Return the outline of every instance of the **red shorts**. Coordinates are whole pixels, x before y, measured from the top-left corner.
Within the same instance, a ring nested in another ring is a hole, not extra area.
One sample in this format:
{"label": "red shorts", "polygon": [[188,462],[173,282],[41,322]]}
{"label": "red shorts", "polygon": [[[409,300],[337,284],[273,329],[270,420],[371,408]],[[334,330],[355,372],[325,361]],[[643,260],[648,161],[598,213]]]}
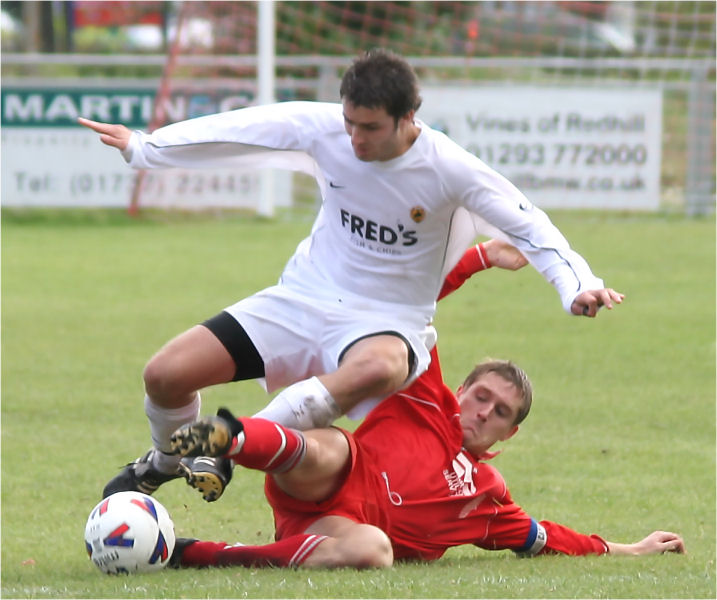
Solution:
{"label": "red shorts", "polygon": [[350,459],[350,468],[341,487],[332,496],[321,502],[310,502],[298,500],[288,495],[277,486],[271,476],[267,476],[265,483],[265,494],[274,512],[276,541],[291,536],[304,533],[309,526],[320,518],[329,515],[335,515],[345,517],[355,522],[375,525],[384,531],[388,531],[388,518],[385,506],[386,500],[385,488],[379,474],[372,471],[372,461],[367,460],[365,453],[359,452],[353,434],[338,427],[349,443]]}

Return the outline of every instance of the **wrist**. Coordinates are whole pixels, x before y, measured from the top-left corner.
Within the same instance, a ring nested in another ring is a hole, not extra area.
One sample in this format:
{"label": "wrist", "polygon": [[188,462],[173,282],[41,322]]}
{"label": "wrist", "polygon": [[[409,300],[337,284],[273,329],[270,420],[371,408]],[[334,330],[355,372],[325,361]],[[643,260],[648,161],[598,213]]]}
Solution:
{"label": "wrist", "polygon": [[492,267],[492,264],[488,256],[487,252],[485,248],[484,243],[481,242],[476,246],[478,257],[483,269],[487,269]]}

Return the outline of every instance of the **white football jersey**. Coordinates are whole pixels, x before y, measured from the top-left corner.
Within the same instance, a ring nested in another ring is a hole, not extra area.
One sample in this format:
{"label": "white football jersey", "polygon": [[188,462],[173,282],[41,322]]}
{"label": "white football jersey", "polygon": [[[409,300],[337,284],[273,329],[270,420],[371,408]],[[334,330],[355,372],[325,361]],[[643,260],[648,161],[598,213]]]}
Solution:
{"label": "white football jersey", "polygon": [[302,241],[282,274],[281,283],[314,294],[338,292],[396,304],[425,315],[426,323],[431,319],[443,278],[479,234],[500,238],[519,248],[532,265],[557,289],[566,311],[580,292],[604,287],[603,281],[593,275],[586,261],[575,252],[543,211],[532,205],[512,183],[441,133],[416,120],[421,133],[405,154],[388,161],[363,162],[356,158],[344,126],[342,104],[311,102],[287,102],[253,107],[197,118],[163,127],[150,134],[134,131],[124,156],[134,168],[199,168],[220,167],[281,168],[305,172],[316,178],[324,200],[309,237]]}

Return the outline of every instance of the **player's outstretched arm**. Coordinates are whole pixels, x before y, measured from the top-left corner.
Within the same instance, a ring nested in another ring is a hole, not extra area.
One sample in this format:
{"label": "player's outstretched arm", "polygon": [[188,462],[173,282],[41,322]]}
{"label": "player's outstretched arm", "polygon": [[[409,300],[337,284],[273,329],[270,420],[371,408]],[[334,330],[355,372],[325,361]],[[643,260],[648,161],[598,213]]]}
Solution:
{"label": "player's outstretched arm", "polygon": [[667,552],[686,553],[684,542],[678,534],[662,531],[655,531],[640,541],[630,544],[622,544],[606,541],[610,554],[621,555],[642,555],[659,554]]}
{"label": "player's outstretched arm", "polygon": [[572,304],[571,309],[572,314],[594,318],[597,314],[599,309],[604,306],[609,310],[613,308],[613,303],[620,304],[624,298],[624,294],[618,292],[611,288],[604,288],[596,290],[590,290],[583,292],[576,297]]}
{"label": "player's outstretched arm", "polygon": [[517,248],[499,240],[491,239],[468,249],[456,265],[446,277],[438,297],[438,301],[459,288],[469,278],[474,274],[493,266],[510,270],[517,270],[526,265],[527,261]]}
{"label": "player's outstretched arm", "polygon": [[115,124],[110,124],[94,121],[80,117],[78,123],[100,134],[100,140],[105,144],[117,148],[122,152],[128,147],[131,131],[123,125]]}

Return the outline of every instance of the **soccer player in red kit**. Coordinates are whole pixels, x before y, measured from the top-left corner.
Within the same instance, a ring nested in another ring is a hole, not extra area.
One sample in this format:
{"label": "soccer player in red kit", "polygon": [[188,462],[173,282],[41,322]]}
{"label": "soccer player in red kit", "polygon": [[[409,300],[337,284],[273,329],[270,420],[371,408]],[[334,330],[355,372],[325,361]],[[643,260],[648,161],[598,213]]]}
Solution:
{"label": "soccer player in red kit", "polygon": [[[217,415],[180,428],[173,436],[174,447],[184,456],[225,456],[239,465],[267,472],[265,492],[274,512],[277,542],[261,546],[247,546],[180,538],[172,560],[173,566],[223,566],[386,567],[398,559],[436,560],[450,547],[469,544],[490,550],[509,549],[526,556],[544,553],[584,554],[649,554],[669,551],[684,552],[684,543],[678,534],[658,531],[633,544],[612,543],[596,535],[585,535],[552,521],[536,521],[513,501],[501,474],[487,462],[492,444],[515,435],[532,402],[532,387],[523,370],[509,361],[491,360],[478,364],[455,394],[444,384],[435,347],[428,370],[414,384],[379,403],[353,434],[337,428],[297,431],[259,418],[235,418],[223,408]],[[472,273],[489,265],[479,246],[468,253],[446,281],[442,295],[459,286]]]}

